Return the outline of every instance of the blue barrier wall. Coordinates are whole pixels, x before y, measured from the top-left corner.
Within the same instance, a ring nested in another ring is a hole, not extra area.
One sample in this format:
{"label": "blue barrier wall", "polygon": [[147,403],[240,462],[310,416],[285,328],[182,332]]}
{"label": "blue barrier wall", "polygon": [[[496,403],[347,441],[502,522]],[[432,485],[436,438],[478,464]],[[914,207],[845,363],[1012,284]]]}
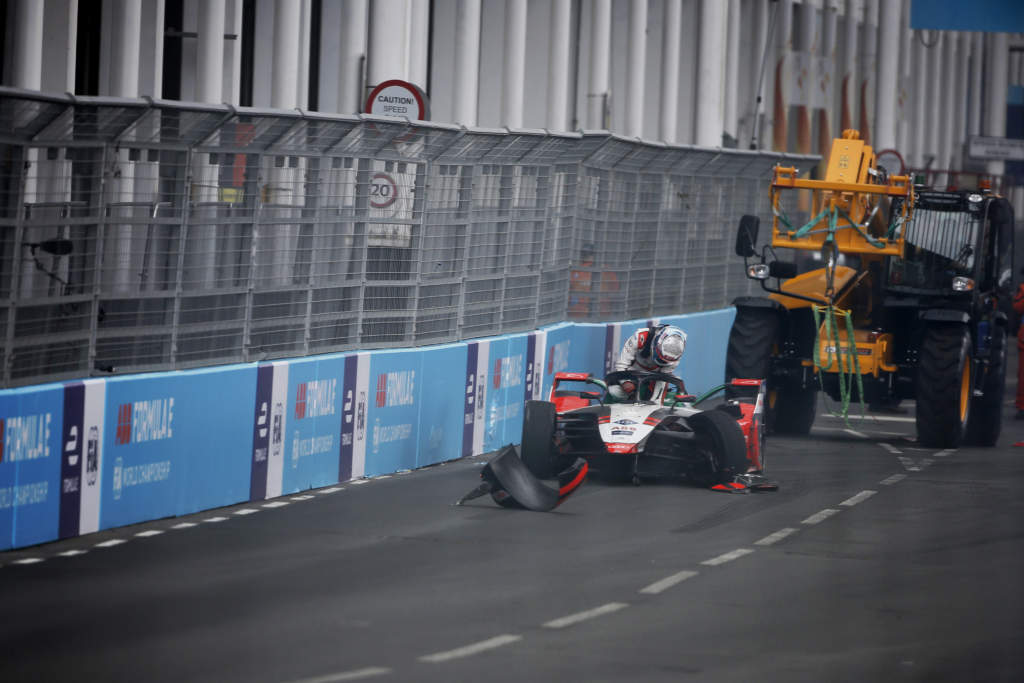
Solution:
{"label": "blue barrier wall", "polygon": [[[489,452],[521,439],[523,401],[548,397],[555,372],[578,371],[604,375],[629,334],[653,321],[637,320],[605,324],[560,324],[531,332],[433,347],[340,354],[187,371],[95,379],[0,391],[0,550],[26,546],[163,517],[181,515],[249,500],[260,500],[358,478],[417,468],[465,456]],[[687,349],[678,372],[691,393],[700,393],[723,382],[726,343],[735,312],[729,309],[659,319],[679,326],[688,333]]]}

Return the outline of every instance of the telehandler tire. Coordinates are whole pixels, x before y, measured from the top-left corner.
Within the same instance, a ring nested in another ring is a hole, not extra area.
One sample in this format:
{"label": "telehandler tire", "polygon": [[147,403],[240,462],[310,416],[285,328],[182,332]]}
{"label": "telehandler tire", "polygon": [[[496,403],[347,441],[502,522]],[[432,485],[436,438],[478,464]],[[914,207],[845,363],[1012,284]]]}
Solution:
{"label": "telehandler tire", "polygon": [[928,448],[958,448],[964,440],[971,411],[972,377],[972,343],[968,327],[960,324],[934,324],[926,329],[920,350],[916,387],[916,423],[919,444]]}

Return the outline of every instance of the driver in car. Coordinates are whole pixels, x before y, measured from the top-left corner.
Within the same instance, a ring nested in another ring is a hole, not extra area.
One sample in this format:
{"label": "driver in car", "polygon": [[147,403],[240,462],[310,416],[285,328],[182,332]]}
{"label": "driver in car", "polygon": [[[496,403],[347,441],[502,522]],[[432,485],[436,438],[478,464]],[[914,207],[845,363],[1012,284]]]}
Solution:
{"label": "driver in car", "polygon": [[[665,324],[652,327],[641,328],[628,338],[614,364],[614,371],[632,370],[636,371],[659,372],[672,374],[678,366],[685,349],[687,335],[680,328]],[[635,383],[627,380],[617,385],[610,386],[608,390],[612,397],[622,401],[637,390]],[[661,386],[655,386],[650,395],[655,395],[662,390]]]}

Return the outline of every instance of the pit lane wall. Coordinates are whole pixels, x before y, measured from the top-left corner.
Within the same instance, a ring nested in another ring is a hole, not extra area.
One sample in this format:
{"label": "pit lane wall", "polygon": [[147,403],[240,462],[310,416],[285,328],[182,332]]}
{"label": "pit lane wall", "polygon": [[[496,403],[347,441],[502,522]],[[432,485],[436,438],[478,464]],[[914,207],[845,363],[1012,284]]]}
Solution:
{"label": "pit lane wall", "polygon": [[[341,354],[185,371],[66,382],[0,391],[0,550],[22,547],[135,523],[249,501],[256,501],[359,478],[387,474],[492,451],[521,439],[523,400],[546,398],[556,371],[587,371],[601,375],[608,371],[624,339],[639,327],[654,321],[639,320],[607,324],[561,324],[530,332],[432,347]],[[679,326],[690,335],[679,373],[694,394],[722,383],[726,342],[735,311],[731,308],[659,319]]]}

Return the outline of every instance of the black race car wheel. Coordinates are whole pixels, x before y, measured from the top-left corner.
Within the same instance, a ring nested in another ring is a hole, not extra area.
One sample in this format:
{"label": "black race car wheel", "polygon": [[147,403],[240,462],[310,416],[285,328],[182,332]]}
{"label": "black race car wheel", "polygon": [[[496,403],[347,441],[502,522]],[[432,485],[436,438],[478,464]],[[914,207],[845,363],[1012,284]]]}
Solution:
{"label": "black race car wheel", "polygon": [[725,378],[727,382],[735,378],[750,379],[764,379],[768,376],[773,349],[777,343],[781,325],[780,317],[774,310],[754,308],[738,308],[728,341]]}
{"label": "black race car wheel", "polygon": [[965,325],[955,324],[937,324],[927,327],[920,349],[916,388],[916,423],[919,443],[926,448],[955,448],[960,446],[964,438],[971,411],[971,396],[973,383],[971,357],[972,345],[969,329]]}
{"label": "black race car wheel", "polygon": [[972,398],[967,433],[967,443],[987,447],[995,446],[1001,430],[1003,399],[1005,390],[1006,358],[1007,351],[1006,347],[1007,337],[1006,329],[998,325],[992,329],[989,345],[989,366],[982,386],[983,396]]}
{"label": "black race car wheel", "polygon": [[527,401],[525,405],[522,436],[520,451],[523,462],[532,473],[539,478],[554,478],[557,474],[557,464],[554,452],[554,436],[556,412],[554,404],[546,401]]}
{"label": "black race car wheel", "polygon": [[746,453],[746,443],[741,428],[734,418],[723,411],[713,410],[692,415],[688,420],[688,424],[696,435],[697,447],[706,453],[713,465],[702,483],[709,485],[728,482],[736,475],[746,471],[748,464]]}

